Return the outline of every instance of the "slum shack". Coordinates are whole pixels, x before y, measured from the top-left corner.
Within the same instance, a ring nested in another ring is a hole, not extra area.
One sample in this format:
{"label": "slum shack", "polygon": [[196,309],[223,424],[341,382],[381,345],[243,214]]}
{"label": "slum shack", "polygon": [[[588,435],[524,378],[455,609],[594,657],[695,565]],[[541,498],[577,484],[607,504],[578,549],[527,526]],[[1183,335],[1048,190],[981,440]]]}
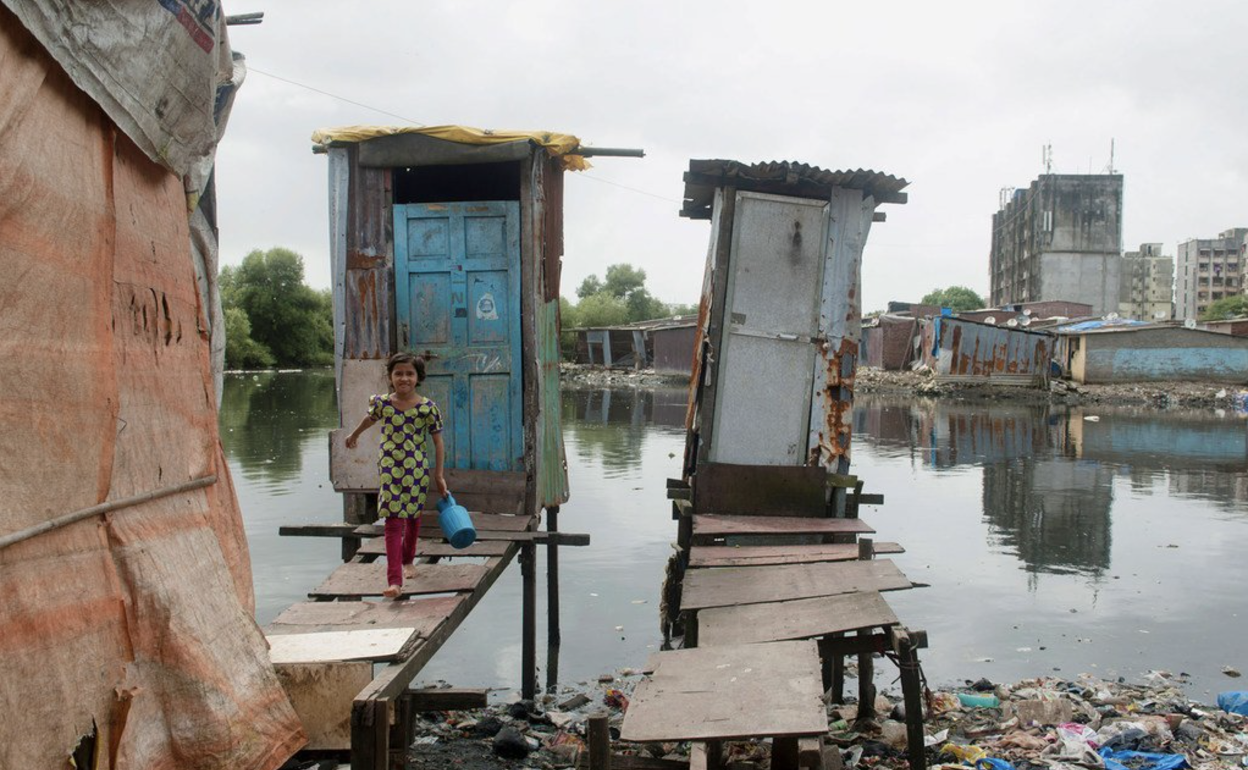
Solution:
{"label": "slum shack", "polygon": [[1061,342],[1059,355],[1071,379],[1080,384],[1182,381],[1203,381],[1236,384],[1248,383],[1248,338],[1199,329],[1137,322],[1126,324],[1092,320],[1056,329]]}
{"label": "slum shack", "polygon": [[691,363],[695,325],[693,316],[676,316],[671,318],[642,321],[614,327],[586,328],[577,331],[577,363],[612,367],[653,368],[656,372],[671,374],[688,374]]}
{"label": "slum shack", "polygon": [[[448,484],[460,502],[478,511],[533,514],[567,500],[568,488],[559,415],[558,297],[562,246],[563,171],[584,166],[576,138],[565,134],[488,132],[460,127],[410,128],[357,128],[318,130],[312,140],[328,157],[336,374],[341,425],[351,428],[364,416],[369,394],[386,391],[384,360],[396,351],[412,351],[427,358],[427,379],[422,389],[442,407]],[[346,494],[345,521],[361,523],[375,519],[372,498],[378,484],[375,451],[363,445],[348,451],[337,431],[331,437],[331,476],[335,489]]]}
{"label": "slum shack", "polygon": [[954,316],[939,316],[922,321],[920,354],[924,363],[934,372],[937,381],[1045,387],[1049,380],[1054,341],[1051,333],[1023,328],[1013,317],[1004,325],[977,322]]}
{"label": "slum shack", "polygon": [[[860,335],[860,261],[871,223],[885,218],[875,207],[884,203],[904,203],[906,180],[873,171],[831,171],[801,163],[773,162],[750,165],[730,160],[692,160],[687,174],[682,217],[711,220],[711,237],[699,313],[689,411],[685,471],[692,474],[699,462],[821,466],[839,474],[848,471],[853,387]],[[760,394],[766,394],[766,409],[759,407]]]}
{"label": "slum shack", "polygon": [[[854,382],[860,349],[860,263],[871,223],[884,220],[879,203],[905,203],[905,180],[872,171],[830,171],[791,161],[750,165],[728,160],[693,161],[685,178],[684,217],[711,220],[711,236],[700,306],[689,395],[684,476],[668,481],[679,547],[669,563],[661,610],[666,635],[679,636],[681,649],[655,653],[619,730],[623,740],[649,742],[701,740],[708,767],[721,767],[731,741],[744,737],[770,739],[774,767],[808,766],[833,768],[838,762],[823,759],[828,722],[824,693],[833,704],[843,700],[847,656],[857,655],[859,717],[874,717],[874,654],[890,651],[900,671],[913,769],[924,768],[922,710],[917,649],[927,646],[925,633],[905,629],[881,593],[913,587],[892,560],[875,555],[900,552],[899,545],[858,537],[875,531],[857,516],[863,482],[848,475]],[[753,708],[727,707],[749,698]]]}
{"label": "slum shack", "polygon": [[883,314],[864,323],[862,330],[862,349],[860,358],[864,365],[890,371],[896,371],[908,369],[915,358],[918,327],[918,319],[913,317],[889,314]]}

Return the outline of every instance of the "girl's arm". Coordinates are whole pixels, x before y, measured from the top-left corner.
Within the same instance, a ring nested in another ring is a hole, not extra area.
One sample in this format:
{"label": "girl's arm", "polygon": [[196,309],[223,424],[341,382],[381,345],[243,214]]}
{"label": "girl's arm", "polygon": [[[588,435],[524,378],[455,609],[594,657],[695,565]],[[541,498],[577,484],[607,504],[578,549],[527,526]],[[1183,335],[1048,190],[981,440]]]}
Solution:
{"label": "girl's arm", "polygon": [[345,438],[345,445],[349,448],[355,448],[359,436],[366,430],[373,425],[376,421],[372,416],[366,415],[353,432]]}
{"label": "girl's arm", "polygon": [[443,475],[444,459],[444,442],[440,431],[432,434],[433,441],[435,449],[435,461],[434,480],[441,496],[445,498],[448,494],[448,489]]}

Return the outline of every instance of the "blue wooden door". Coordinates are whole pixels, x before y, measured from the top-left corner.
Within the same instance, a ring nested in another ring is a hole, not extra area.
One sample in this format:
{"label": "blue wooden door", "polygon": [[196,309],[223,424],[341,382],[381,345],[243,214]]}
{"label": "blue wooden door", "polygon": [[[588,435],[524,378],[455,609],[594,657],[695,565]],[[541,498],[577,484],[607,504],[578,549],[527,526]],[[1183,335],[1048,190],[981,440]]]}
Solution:
{"label": "blue wooden door", "polygon": [[523,470],[522,393],[520,294],[519,204],[515,202],[399,204],[394,207],[396,302],[399,347],[427,357],[427,377],[421,392],[437,402],[443,413],[447,468]]}

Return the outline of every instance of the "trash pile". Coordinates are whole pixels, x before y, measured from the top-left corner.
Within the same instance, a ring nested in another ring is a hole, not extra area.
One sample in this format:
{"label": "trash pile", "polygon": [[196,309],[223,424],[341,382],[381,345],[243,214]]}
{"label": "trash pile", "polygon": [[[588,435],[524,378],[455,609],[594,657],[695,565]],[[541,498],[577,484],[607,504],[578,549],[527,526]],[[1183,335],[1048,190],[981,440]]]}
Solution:
{"label": "trash pile", "polygon": [[[428,766],[557,768],[572,767],[585,761],[588,719],[601,713],[607,716],[614,752],[629,753],[629,745],[617,744],[620,725],[641,672],[626,668],[618,673],[601,675],[596,683],[582,682],[575,688],[561,687],[558,693],[541,695],[535,700],[522,700],[469,711],[430,712],[419,716],[416,723],[417,737],[409,754],[410,767],[422,768]],[[660,748],[633,746],[634,751],[654,757]],[[494,762],[486,763],[467,758],[474,755],[478,757],[492,755]],[[476,744],[477,751],[464,744]],[[682,759],[687,760],[687,746]]]}
{"label": "trash pile", "polygon": [[[1108,681],[1086,675],[1073,680],[1047,677],[1005,685],[982,679],[959,691],[932,692],[926,702],[925,742],[928,767],[941,770],[1082,770],[1159,770],[1241,768],[1248,766],[1248,692],[1223,692],[1216,707],[1193,703],[1182,691],[1185,676],[1152,671],[1142,683]],[[625,670],[559,693],[479,710],[428,713],[419,717],[411,767],[477,767],[570,768],[585,763],[588,718],[596,714],[608,714],[613,754],[639,754],[649,759],[688,763],[689,744],[619,744],[619,726],[641,672]],[[875,719],[859,719],[857,704],[830,704],[827,742],[839,749],[845,770],[902,770],[908,767],[904,708],[898,699],[881,694],[877,699]],[[730,742],[725,748],[727,765],[738,770],[767,770],[771,764],[769,741]],[[463,759],[466,747],[475,744],[478,757],[489,757],[488,763]]]}
{"label": "trash pile", "polygon": [[[1073,680],[1045,677],[1002,686],[982,679],[961,692],[936,692],[929,697],[925,734],[929,767],[1005,770],[1100,768],[1111,770],[1176,770],[1180,768],[1227,768],[1244,766],[1248,751],[1248,693],[1224,693],[1217,708],[1192,703],[1182,691],[1183,677],[1154,671],[1140,684],[1104,680],[1085,675]],[[886,697],[877,700],[877,712],[888,718],[856,722],[856,706],[830,706],[830,715],[843,721],[834,724],[830,739],[841,748],[845,768],[907,767],[904,713]]]}

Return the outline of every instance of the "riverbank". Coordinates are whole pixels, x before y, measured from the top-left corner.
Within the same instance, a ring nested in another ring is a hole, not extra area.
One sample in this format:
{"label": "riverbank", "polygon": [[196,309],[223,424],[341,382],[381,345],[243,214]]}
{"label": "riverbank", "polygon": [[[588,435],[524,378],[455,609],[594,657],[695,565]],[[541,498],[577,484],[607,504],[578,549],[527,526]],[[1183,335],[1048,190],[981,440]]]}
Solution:
{"label": "riverbank", "polygon": [[[1184,675],[1153,671],[1136,683],[1085,675],[1070,679],[1048,676],[1003,685],[983,679],[931,693],[926,705],[925,742],[929,767],[990,759],[1008,763],[1008,768],[1079,766],[1087,767],[1228,768],[1240,766],[1248,754],[1248,717],[1188,699],[1183,693]],[[427,713],[417,720],[418,736],[409,753],[409,769],[459,767],[469,770],[584,767],[589,716],[605,713],[613,734],[617,734],[640,674],[632,669],[531,701],[519,701],[482,710]],[[859,719],[857,704],[828,704],[829,731],[823,740],[838,749],[844,768],[906,768],[906,733],[900,696],[889,692],[876,698],[874,718]],[[635,757],[623,766],[688,768],[689,743],[627,744],[613,740],[613,753]],[[764,770],[770,766],[770,744],[763,741],[735,741],[726,746],[730,766],[742,770]]]}
{"label": "riverbank", "polygon": [[864,366],[856,372],[855,392],[972,400],[1053,403],[1072,405],[1105,405],[1150,407],[1161,409],[1221,409],[1226,411],[1243,410],[1248,389],[1248,384],[1240,386],[1203,382],[1183,382],[1080,385],[1068,380],[1053,380],[1047,390],[1023,387],[938,382],[930,372],[889,371]]}

